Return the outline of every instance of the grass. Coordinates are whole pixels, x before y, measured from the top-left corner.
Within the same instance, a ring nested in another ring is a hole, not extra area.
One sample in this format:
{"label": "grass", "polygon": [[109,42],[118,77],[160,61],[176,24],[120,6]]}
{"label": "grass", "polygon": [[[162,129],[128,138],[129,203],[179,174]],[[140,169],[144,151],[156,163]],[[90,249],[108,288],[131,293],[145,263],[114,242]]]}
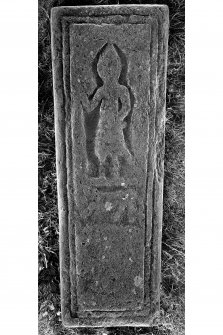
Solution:
{"label": "grass", "polygon": [[63,335],[77,334],[76,330],[65,329],[61,324],[60,313],[59,270],[58,222],[55,160],[54,123],[50,40],[50,9],[55,6],[66,5],[73,5],[138,3],[143,4],[152,3],[168,5],[170,10],[170,26],[167,87],[166,139],[164,193],[164,208],[162,254],[161,318],[158,326],[147,328],[113,328],[99,331],[87,329],[79,330],[79,334],[93,334],[97,333],[113,335],[184,335],[184,329],[184,69],[184,0],[142,1],[107,1],[99,0],[85,1],[39,0],[39,331],[41,335]]}

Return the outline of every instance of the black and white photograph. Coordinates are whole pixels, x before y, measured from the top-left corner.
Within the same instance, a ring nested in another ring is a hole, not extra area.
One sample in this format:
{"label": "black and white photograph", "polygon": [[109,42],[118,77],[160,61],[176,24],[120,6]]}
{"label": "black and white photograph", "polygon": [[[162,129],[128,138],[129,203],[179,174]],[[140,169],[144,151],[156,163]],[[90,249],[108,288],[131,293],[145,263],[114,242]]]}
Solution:
{"label": "black and white photograph", "polygon": [[0,297],[1,312],[0,333],[6,335],[201,335],[221,334],[223,287],[222,213],[223,163],[222,155],[223,131],[222,102],[223,50],[222,1],[147,0],[61,0],[13,1],[0,4],[1,51],[0,74],[1,91],[1,129],[0,133],[1,153],[0,193],[2,231],[0,237],[1,273]]}
{"label": "black and white photograph", "polygon": [[90,334],[94,331],[105,334],[184,334],[184,71],[185,67],[184,54],[184,1],[180,0],[163,1],[61,1],[39,1],[39,334],[44,335],[51,331],[57,334]]}

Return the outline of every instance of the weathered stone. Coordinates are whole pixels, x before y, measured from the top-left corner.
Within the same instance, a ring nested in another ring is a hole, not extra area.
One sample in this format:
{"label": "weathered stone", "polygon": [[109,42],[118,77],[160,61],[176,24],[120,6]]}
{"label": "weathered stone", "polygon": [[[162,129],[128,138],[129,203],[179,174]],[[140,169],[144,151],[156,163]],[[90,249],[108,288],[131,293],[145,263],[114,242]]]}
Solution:
{"label": "weathered stone", "polygon": [[162,216],[164,136],[168,19],[168,10],[166,6],[143,5],[117,6],[61,7],[52,9],[52,51],[54,86],[56,141],[59,211],[60,231],[60,256],[62,317],[65,325],[71,327],[150,326],[159,309],[160,263]]}

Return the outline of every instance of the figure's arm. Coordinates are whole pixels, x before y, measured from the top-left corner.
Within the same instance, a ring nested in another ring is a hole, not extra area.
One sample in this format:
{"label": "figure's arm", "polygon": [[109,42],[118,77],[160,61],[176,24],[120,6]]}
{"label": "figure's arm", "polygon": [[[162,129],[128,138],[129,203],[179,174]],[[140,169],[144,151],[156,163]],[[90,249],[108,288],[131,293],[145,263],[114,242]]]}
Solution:
{"label": "figure's arm", "polygon": [[89,101],[89,99],[83,88],[81,84],[79,86],[79,96],[80,102],[83,108],[84,112],[89,114],[90,113],[97,107],[99,103],[102,98],[102,92],[101,88],[98,89],[95,94],[91,101]]}
{"label": "figure's arm", "polygon": [[119,113],[119,117],[124,118],[129,112],[131,108],[130,98],[128,89],[124,86],[122,86],[120,97],[121,103],[122,103],[122,107]]}
{"label": "figure's arm", "polygon": [[102,90],[100,87],[96,92],[91,101],[90,102],[90,111],[93,111],[98,105],[102,98]]}

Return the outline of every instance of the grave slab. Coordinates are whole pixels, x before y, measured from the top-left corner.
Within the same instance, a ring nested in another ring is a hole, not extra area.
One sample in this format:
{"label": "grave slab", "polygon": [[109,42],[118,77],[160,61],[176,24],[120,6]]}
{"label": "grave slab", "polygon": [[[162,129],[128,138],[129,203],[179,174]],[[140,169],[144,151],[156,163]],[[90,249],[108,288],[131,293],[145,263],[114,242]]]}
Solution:
{"label": "grave slab", "polygon": [[60,265],[62,317],[64,325],[68,327],[95,327],[138,326],[143,327],[152,325],[159,312],[160,280],[161,274],[161,251],[164,155],[166,78],[168,27],[168,7],[163,5],[133,5],[101,6],[68,7],[52,8],[51,19],[56,148],[60,242]]}

